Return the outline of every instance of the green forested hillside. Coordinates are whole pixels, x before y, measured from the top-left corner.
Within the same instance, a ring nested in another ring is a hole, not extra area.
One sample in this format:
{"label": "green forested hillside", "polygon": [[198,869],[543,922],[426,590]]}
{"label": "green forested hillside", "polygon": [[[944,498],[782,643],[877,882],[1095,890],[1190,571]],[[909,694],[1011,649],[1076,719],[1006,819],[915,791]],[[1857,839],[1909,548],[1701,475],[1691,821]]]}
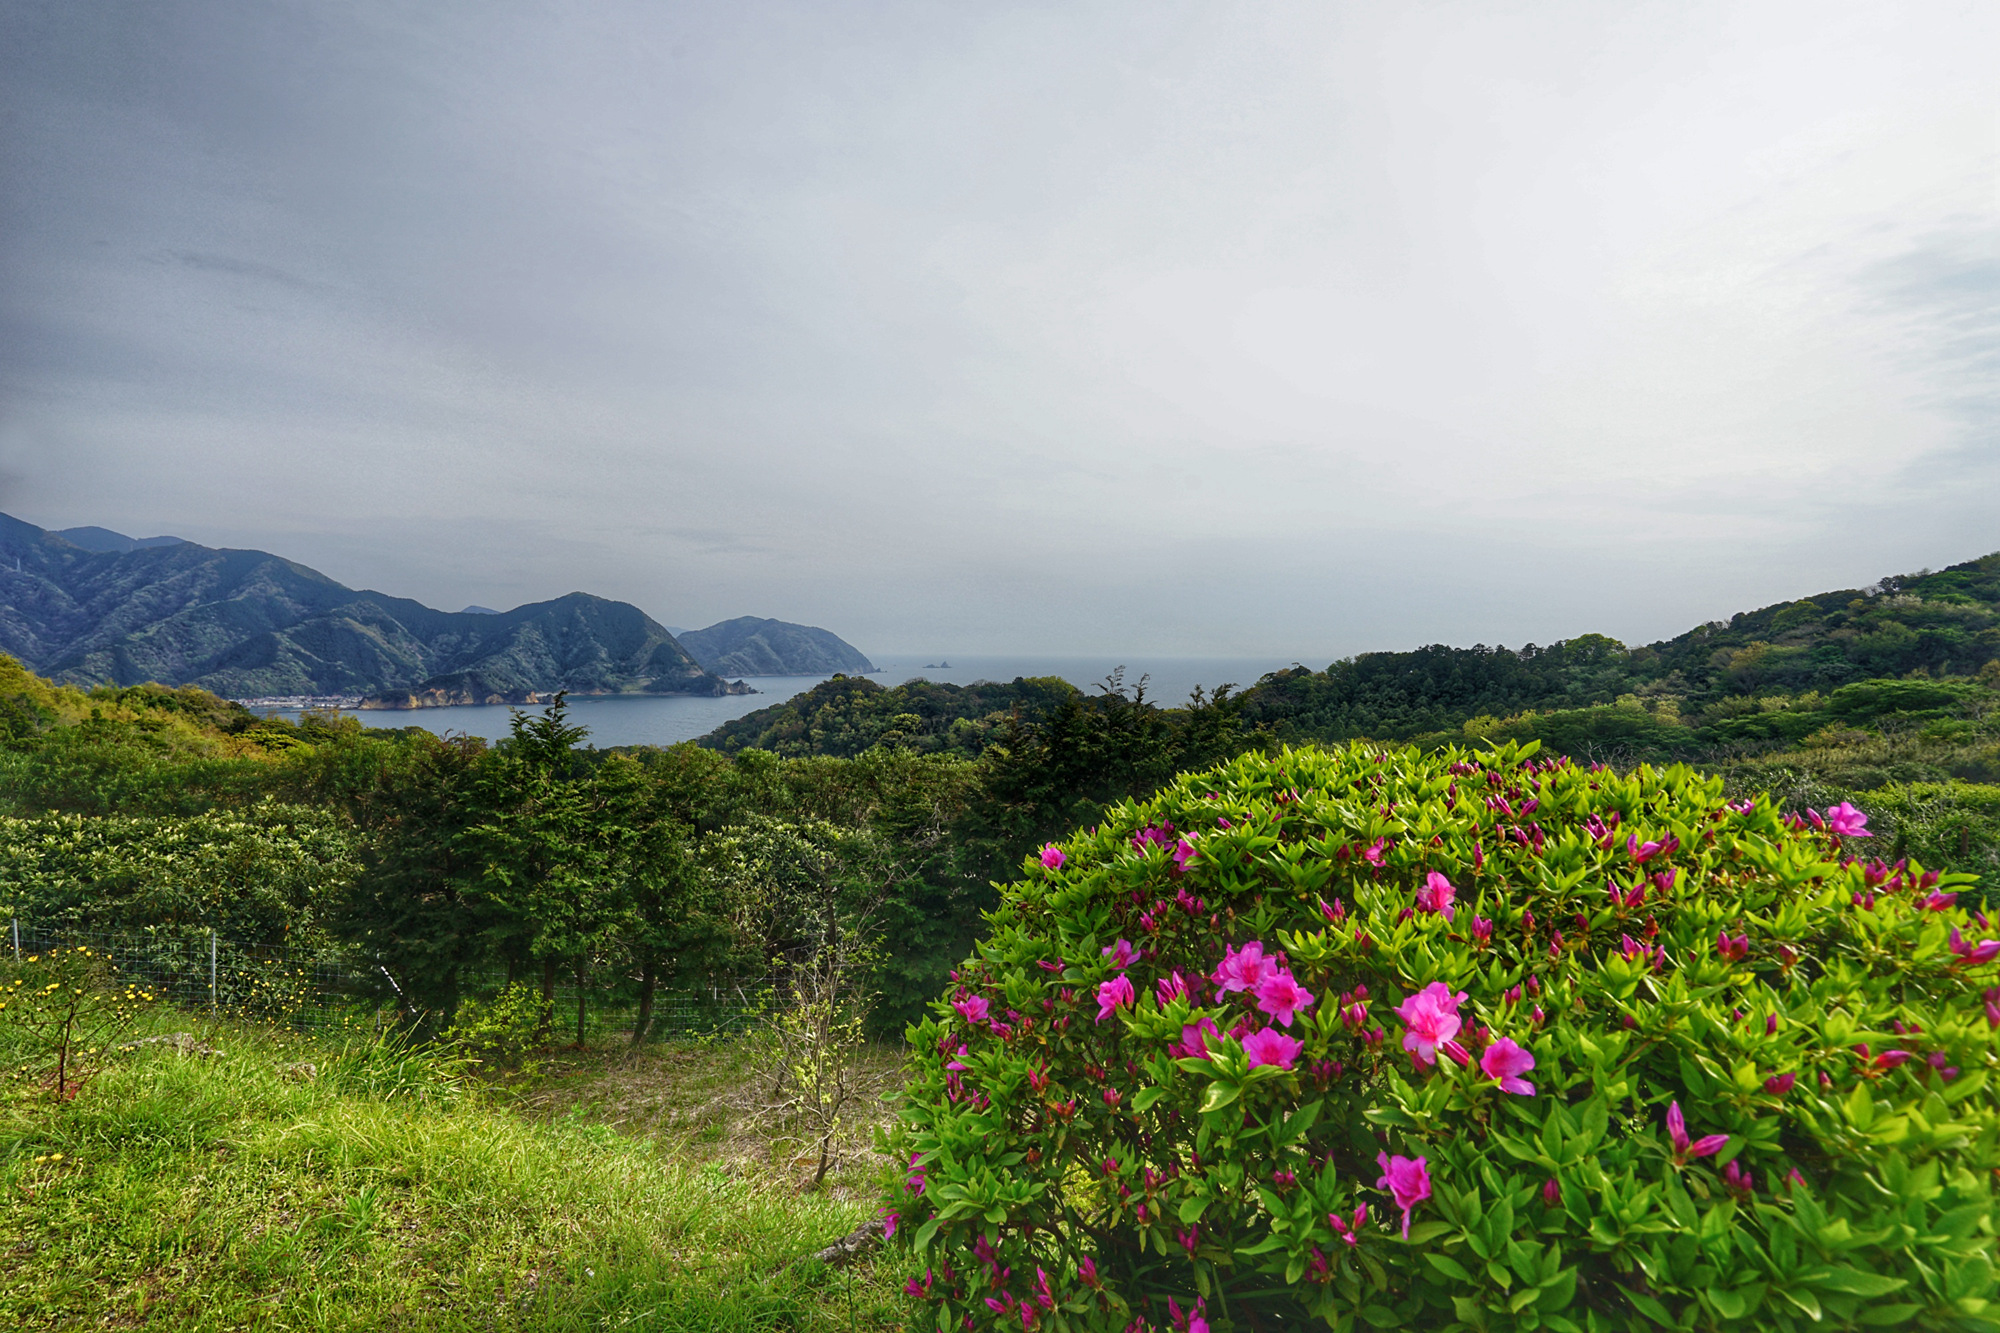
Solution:
{"label": "green forested hillside", "polygon": [[[1961,722],[1986,694],[1976,683],[2000,677],[2000,553],[1938,572],[1886,578],[1872,588],[1822,593],[1706,624],[1670,640],[1630,649],[1602,635],[1588,634],[1544,647],[1428,647],[1409,652],[1360,654],[1316,673],[1299,669],[1267,677],[1247,693],[1246,721],[1282,740],[1396,739],[1530,729],[1565,748],[1589,747],[1644,753],[1767,742],[1794,743],[1825,729],[1877,725],[1885,718],[1920,724]],[[1615,712],[1577,715],[1610,706]],[[1521,723],[1531,710],[1540,721]]]}
{"label": "green forested hillside", "polygon": [[914,679],[893,689],[859,676],[838,675],[795,697],[734,719],[701,739],[700,744],[730,754],[753,747],[789,757],[820,755],[851,757],[881,743],[921,753],[944,753],[969,758],[979,754],[1016,713],[1034,720],[1081,693],[1071,683],[1055,677],[1020,679],[1007,683],[980,682],[969,687]]}

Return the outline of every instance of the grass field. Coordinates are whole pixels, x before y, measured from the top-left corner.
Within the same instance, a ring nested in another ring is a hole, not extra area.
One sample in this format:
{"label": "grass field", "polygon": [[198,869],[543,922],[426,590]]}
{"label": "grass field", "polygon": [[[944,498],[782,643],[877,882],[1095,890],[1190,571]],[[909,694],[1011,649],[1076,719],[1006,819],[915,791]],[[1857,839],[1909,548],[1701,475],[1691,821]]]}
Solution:
{"label": "grass field", "polygon": [[[451,1062],[365,1041],[320,1046],[273,1030],[238,1026],[194,1031],[216,1056],[156,1043],[119,1055],[72,1101],[59,1105],[26,1074],[10,1081],[0,1114],[0,1327],[206,1329],[523,1329],[852,1330],[900,1327],[905,1318],[897,1279],[863,1264],[838,1271],[800,1260],[870,1215],[875,1167],[864,1122],[848,1132],[843,1165],[822,1191],[801,1195],[786,1127],[760,1120],[741,1042],[564,1052],[529,1080],[478,1080]],[[187,1016],[157,1012],[129,1037],[189,1028]],[[886,1052],[872,1059],[882,1084],[894,1073]],[[27,1051],[0,1049],[5,1067],[17,1070]]]}

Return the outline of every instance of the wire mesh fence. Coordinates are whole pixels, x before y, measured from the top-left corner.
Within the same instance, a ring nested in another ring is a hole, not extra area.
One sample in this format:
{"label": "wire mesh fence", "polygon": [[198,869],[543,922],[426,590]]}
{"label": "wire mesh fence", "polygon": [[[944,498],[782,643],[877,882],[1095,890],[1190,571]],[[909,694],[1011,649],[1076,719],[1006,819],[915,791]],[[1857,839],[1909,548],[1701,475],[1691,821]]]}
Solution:
{"label": "wire mesh fence", "polygon": [[[136,932],[100,932],[48,925],[16,918],[10,921],[7,947],[16,963],[47,949],[85,945],[104,955],[121,978],[142,982],[163,999],[183,1009],[275,1023],[312,1032],[381,1029],[409,1016],[409,1007],[397,978],[383,965],[358,953],[309,950],[232,940],[206,929],[186,928]],[[655,995],[649,1032],[655,1036],[737,1030],[760,1021],[769,987],[759,980],[717,979],[701,986],[661,988]],[[578,987],[573,974],[557,979],[549,993],[554,1030],[573,1033],[581,997],[587,1039],[630,1032],[640,1012],[637,979],[606,968],[597,983]],[[516,980],[501,969],[467,971],[459,978],[462,1000],[488,999]]]}

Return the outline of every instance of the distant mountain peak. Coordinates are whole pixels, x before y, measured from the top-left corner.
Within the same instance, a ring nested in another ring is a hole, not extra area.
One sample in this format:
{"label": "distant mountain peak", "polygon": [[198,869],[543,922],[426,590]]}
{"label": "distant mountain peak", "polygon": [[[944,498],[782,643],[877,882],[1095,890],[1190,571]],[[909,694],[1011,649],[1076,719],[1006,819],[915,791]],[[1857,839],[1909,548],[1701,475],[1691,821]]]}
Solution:
{"label": "distant mountain peak", "polygon": [[675,632],[675,638],[704,668],[725,677],[872,673],[876,667],[853,646],[825,629],[771,619],[746,616],[724,621],[701,630]]}
{"label": "distant mountain peak", "polygon": [[470,603],[457,614],[497,615],[502,613],[494,609]]}
{"label": "distant mountain peak", "polygon": [[111,553],[127,553],[137,550],[187,544],[184,539],[171,536],[158,536],[136,539],[98,526],[81,526],[56,531],[52,534],[83,550],[98,554]]}

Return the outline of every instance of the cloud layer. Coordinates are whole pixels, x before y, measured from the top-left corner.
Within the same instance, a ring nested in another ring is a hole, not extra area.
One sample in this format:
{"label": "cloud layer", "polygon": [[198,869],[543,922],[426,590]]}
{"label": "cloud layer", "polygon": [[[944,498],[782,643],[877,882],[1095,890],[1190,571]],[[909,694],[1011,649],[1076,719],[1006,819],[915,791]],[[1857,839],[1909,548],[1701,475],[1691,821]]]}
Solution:
{"label": "cloud layer", "polygon": [[2000,548],[1994,393],[2000,362],[2000,102],[1990,77],[2000,26],[1990,6],[1927,4],[597,4],[57,4],[0,12],[0,508],[55,527],[84,523],[281,551],[339,578],[444,605],[508,605],[580,588],[630,600],[676,625],[757,613],[827,625],[869,651],[1277,653],[1306,660],[1428,641],[1541,641],[1591,629],[1644,640],[1736,608]]}

